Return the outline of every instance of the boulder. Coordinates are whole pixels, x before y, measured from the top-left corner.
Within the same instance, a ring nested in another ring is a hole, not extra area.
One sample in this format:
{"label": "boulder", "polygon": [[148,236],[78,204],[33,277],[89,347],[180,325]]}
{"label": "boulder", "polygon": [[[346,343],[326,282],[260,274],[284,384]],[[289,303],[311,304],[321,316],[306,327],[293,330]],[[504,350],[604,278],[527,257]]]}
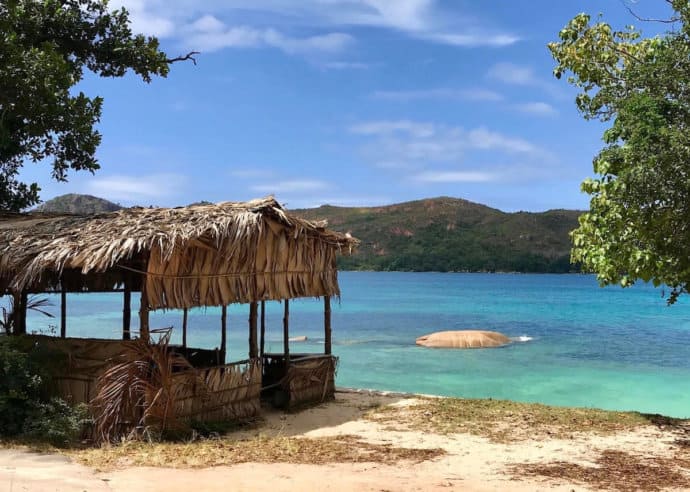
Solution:
{"label": "boulder", "polygon": [[457,331],[444,331],[436,332],[422,336],[416,339],[416,344],[424,347],[441,348],[487,348],[504,346],[512,342],[509,337],[497,332],[477,330],[461,330]]}

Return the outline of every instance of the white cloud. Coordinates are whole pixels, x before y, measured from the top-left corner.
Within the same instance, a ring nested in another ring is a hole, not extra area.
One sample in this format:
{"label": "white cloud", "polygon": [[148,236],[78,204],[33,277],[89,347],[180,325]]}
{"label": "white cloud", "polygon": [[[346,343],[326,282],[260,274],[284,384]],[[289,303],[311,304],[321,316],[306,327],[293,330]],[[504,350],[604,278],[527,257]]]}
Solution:
{"label": "white cloud", "polygon": [[538,153],[539,149],[533,144],[521,138],[509,137],[499,133],[490,131],[483,127],[474,129],[467,133],[467,141],[470,147],[477,149],[488,150],[499,150],[514,153]]}
{"label": "white cloud", "polygon": [[179,174],[166,173],[149,175],[135,176],[116,175],[103,177],[98,175],[87,183],[87,188],[90,193],[110,199],[133,201],[144,199],[161,198],[171,196],[180,191],[183,185],[188,182],[188,178]]}
{"label": "white cloud", "polygon": [[250,190],[265,193],[280,193],[301,192],[323,190],[329,188],[330,184],[323,181],[306,179],[304,180],[289,180],[251,186]]}
{"label": "white cloud", "polygon": [[432,136],[436,130],[433,124],[415,122],[408,120],[403,120],[389,121],[385,120],[383,121],[374,121],[361,123],[351,126],[348,130],[352,133],[363,135],[391,135],[395,133],[406,133],[418,138],[423,138]]}
{"label": "white cloud", "polygon": [[519,37],[508,34],[498,34],[480,33],[472,34],[442,33],[424,33],[419,37],[440,43],[463,47],[478,47],[482,46],[491,47],[502,47],[511,45],[521,41]]}
{"label": "white cloud", "polygon": [[[362,141],[357,152],[375,167],[388,169],[400,179],[406,179],[413,183],[480,183],[499,180],[520,181],[530,177],[543,175],[558,162],[553,154],[536,144],[518,136],[509,135],[482,127],[467,129],[457,126],[407,120],[380,120],[382,121],[361,122],[349,127],[350,132],[359,136]],[[490,164],[498,160],[512,163],[506,166]],[[467,168],[467,162],[473,162],[473,168]]]}
{"label": "white cloud", "polygon": [[502,95],[496,92],[480,88],[468,89],[460,89],[438,88],[437,89],[417,90],[383,91],[377,91],[372,94],[374,98],[379,99],[404,102],[409,101],[427,99],[437,99],[460,100],[480,102],[497,102],[503,99]]}
{"label": "white cloud", "polygon": [[376,160],[390,168],[390,163],[424,159],[442,161],[457,160],[466,150],[496,150],[512,153],[531,153],[536,154],[542,152],[537,146],[521,138],[511,137],[480,127],[467,131],[462,128],[407,120],[384,120],[358,123],[349,127],[349,131],[354,134],[380,138],[370,147],[374,152],[396,156],[393,158]]}
{"label": "white cloud", "polygon": [[513,107],[518,111],[538,116],[554,116],[559,113],[553,106],[547,103],[543,102],[531,102],[527,103],[515,104]]}
{"label": "white cloud", "polygon": [[198,19],[189,26],[189,30],[200,32],[219,32],[225,30],[225,24],[213,15],[206,14]]}
{"label": "white cloud", "polygon": [[512,63],[505,62],[493,65],[487,72],[487,77],[504,83],[516,85],[530,85],[535,86],[541,84],[541,81],[536,77],[532,68]]}
{"label": "white cloud", "polygon": [[[248,26],[234,26],[229,28],[215,23],[204,27],[210,27],[210,30],[197,30],[191,33],[186,39],[186,44],[202,51],[216,51],[223,48],[252,48],[271,47],[279,49],[288,54],[306,54],[322,52],[331,53],[340,52],[353,42],[354,38],[347,34],[337,32],[300,38],[287,36],[273,28],[259,29]],[[208,24],[205,20],[201,25]]]}
{"label": "white cloud", "polygon": [[[549,94],[549,96],[560,99],[568,96],[562,89],[536,74],[532,67],[508,62],[502,62],[494,65],[486,72],[486,78],[510,85],[515,85],[523,87],[530,87]],[[539,110],[533,107],[531,112],[538,112]],[[529,112],[529,109],[522,109]]]}
{"label": "white cloud", "polygon": [[131,23],[131,28],[134,33],[143,33],[149,35],[163,38],[172,36],[176,30],[175,22],[169,17],[164,9],[158,9],[156,5],[152,5],[144,0],[112,0],[109,4],[110,9],[115,10],[123,7],[128,10]]}
{"label": "white cloud", "polygon": [[330,62],[327,62],[320,65],[324,68],[334,70],[361,70],[370,68],[370,64],[360,62],[338,61],[334,61]]}
{"label": "white cloud", "polygon": [[[462,47],[475,47],[479,46],[498,47],[507,46],[519,42],[519,37],[512,33],[488,28],[480,21],[458,12],[444,8],[439,0],[302,0],[298,2],[288,2],[277,0],[208,0],[202,3],[189,0],[113,0],[111,7],[126,6],[130,12],[135,31],[165,37],[181,37],[188,43],[197,38],[187,39],[187,35],[193,28],[207,36],[212,32],[219,34],[225,33],[226,42],[205,40],[212,46],[227,47],[261,46],[247,42],[231,42],[226,39],[244,36],[248,33],[234,31],[243,27],[237,25],[236,19],[251,18],[255,23],[245,26],[258,32],[277,31],[276,25],[298,28],[329,29],[334,26],[364,26],[397,31],[414,38],[431,42]],[[283,49],[289,53],[303,53],[303,47]],[[231,27],[222,26],[222,19],[235,19]],[[281,31],[286,39],[302,39],[304,36],[288,35]],[[311,33],[307,38],[318,38],[323,35]]]}
{"label": "white cloud", "polygon": [[423,183],[468,183],[487,182],[496,180],[499,176],[495,174],[486,172],[478,171],[429,171],[413,175],[411,179],[416,182]]}
{"label": "white cloud", "polygon": [[[356,24],[384,26],[402,30],[414,31],[428,29],[430,21],[430,10],[434,3],[434,0],[398,0],[394,1],[386,0],[357,0],[348,2],[354,7],[349,13],[343,9],[339,14],[341,20],[347,22]],[[331,4],[347,4],[343,1],[339,2],[337,0]]]}

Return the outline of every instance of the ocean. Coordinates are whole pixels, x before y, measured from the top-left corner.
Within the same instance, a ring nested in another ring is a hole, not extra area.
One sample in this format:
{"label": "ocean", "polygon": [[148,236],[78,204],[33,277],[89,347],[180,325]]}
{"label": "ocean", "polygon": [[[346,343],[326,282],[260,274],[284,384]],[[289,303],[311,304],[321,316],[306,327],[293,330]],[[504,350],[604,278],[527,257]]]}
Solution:
{"label": "ocean", "polygon": [[[659,413],[676,417],[690,417],[690,302],[683,297],[674,306],[667,306],[661,290],[642,284],[626,290],[618,287],[600,288],[592,275],[373,272],[340,272],[341,300],[333,302],[333,351],[340,359],[336,383],[340,386],[464,397],[504,399],[549,404]],[[121,333],[121,294],[72,294],[68,296],[68,336],[119,337]],[[519,341],[503,348],[463,350],[422,348],[415,345],[415,338],[436,330],[478,329],[499,331]],[[291,342],[291,352],[321,352],[323,348],[323,304],[320,300],[307,299],[290,302],[290,336],[307,336],[307,342]],[[220,308],[190,310],[188,334],[188,346],[212,348],[220,344]],[[229,307],[228,361],[245,359],[248,351],[247,305]],[[266,351],[282,352],[282,304],[267,303]],[[180,343],[181,311],[151,313],[151,328],[173,326],[173,343]],[[58,320],[31,313],[28,320],[29,330],[54,334]],[[54,295],[52,313],[59,314],[59,297]],[[133,312],[139,307],[133,298]]]}

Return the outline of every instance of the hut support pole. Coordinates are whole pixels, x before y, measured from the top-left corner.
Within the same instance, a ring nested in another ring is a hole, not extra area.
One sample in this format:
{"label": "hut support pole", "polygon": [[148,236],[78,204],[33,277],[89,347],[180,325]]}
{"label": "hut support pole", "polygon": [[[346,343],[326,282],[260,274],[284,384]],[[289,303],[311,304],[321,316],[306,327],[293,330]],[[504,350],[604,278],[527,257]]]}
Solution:
{"label": "hut support pole", "polygon": [[184,308],[183,311],[182,333],[182,344],[183,348],[187,348],[187,334],[188,312],[188,308]]}
{"label": "hut support pole", "polygon": [[19,332],[21,334],[27,334],[27,328],[26,321],[27,315],[28,293],[27,291],[22,291],[20,297],[20,302],[19,317],[20,315]]}
{"label": "hut support pole", "polygon": [[66,326],[67,310],[66,305],[67,299],[66,290],[64,285],[61,286],[61,308],[60,331],[60,338],[66,338]]}
{"label": "hut support pole", "polygon": [[250,302],[249,325],[249,358],[254,359],[258,357],[257,330],[257,324],[258,302]]}
{"label": "hut support pole", "polygon": [[222,308],[221,319],[221,343],[220,352],[221,364],[225,364],[226,356],[227,332],[226,334],[227,328],[227,306],[223,304]]}
{"label": "hut support pole", "polygon": [[141,296],[140,309],[139,313],[140,317],[140,338],[149,341],[150,340],[149,329],[149,313],[147,296],[146,289],[146,285],[147,281],[145,275],[142,279]]}
{"label": "hut support pole", "polygon": [[12,294],[13,299],[12,324],[12,334],[16,335],[20,333],[21,317],[21,295],[18,291],[13,291]]}
{"label": "hut support pole", "polygon": [[125,274],[124,282],[123,307],[123,340],[131,340],[131,285],[129,281],[129,276]]}
{"label": "hut support pole", "polygon": [[325,339],[324,343],[325,347],[325,355],[331,355],[332,351],[332,341],[331,318],[331,311],[330,296],[326,295],[324,298],[324,331]]}
{"label": "hut support pole", "polygon": [[260,355],[262,359],[265,352],[265,331],[266,327],[265,322],[265,301],[261,301],[261,315],[260,328],[261,332],[260,333]]}
{"label": "hut support pole", "polygon": [[290,365],[289,342],[289,300],[285,298],[284,305],[283,330],[284,340],[284,352],[286,363],[286,368]]}

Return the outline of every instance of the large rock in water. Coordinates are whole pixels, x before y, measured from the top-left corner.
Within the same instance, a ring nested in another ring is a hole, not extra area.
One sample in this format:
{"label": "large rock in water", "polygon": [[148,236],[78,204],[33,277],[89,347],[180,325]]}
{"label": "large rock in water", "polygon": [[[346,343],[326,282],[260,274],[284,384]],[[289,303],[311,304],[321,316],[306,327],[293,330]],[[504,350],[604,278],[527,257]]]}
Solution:
{"label": "large rock in water", "polygon": [[500,347],[508,344],[512,341],[503,334],[497,332],[477,330],[462,330],[458,331],[446,331],[436,332],[417,338],[416,344],[427,347],[438,348],[481,348]]}

